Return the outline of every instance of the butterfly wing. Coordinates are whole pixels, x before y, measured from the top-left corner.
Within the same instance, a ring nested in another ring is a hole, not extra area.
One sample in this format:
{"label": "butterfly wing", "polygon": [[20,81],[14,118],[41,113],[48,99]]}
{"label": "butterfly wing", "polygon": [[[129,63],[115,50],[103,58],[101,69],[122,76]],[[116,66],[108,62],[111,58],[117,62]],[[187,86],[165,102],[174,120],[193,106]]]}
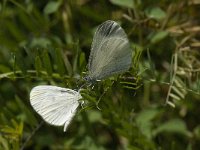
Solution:
{"label": "butterfly wing", "polygon": [[96,31],[93,39],[90,56],[89,59],[88,67],[89,73],[89,77],[94,80],[102,79],[109,76],[126,71],[130,68],[131,64],[131,57],[132,57],[130,45],[126,34],[124,31],[116,22],[108,20],[99,26]]}
{"label": "butterfly wing", "polygon": [[76,108],[77,108],[79,104],[78,100],[81,98],[81,95],[77,92],[73,90],[59,87],[55,86],[48,86],[45,85],[41,86],[37,86],[32,89],[30,95],[30,102],[32,106],[39,115],[48,123],[53,125],[60,126],[64,125],[64,131],[66,131],[66,129],[76,112]]}

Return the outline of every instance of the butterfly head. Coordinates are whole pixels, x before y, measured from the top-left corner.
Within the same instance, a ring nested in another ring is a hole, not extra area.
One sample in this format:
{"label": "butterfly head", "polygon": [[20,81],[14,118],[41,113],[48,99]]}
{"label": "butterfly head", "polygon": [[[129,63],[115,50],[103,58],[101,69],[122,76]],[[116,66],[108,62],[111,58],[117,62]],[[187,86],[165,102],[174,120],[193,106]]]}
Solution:
{"label": "butterfly head", "polygon": [[96,79],[93,78],[89,76],[85,76],[83,79],[90,84],[90,85],[95,83]]}

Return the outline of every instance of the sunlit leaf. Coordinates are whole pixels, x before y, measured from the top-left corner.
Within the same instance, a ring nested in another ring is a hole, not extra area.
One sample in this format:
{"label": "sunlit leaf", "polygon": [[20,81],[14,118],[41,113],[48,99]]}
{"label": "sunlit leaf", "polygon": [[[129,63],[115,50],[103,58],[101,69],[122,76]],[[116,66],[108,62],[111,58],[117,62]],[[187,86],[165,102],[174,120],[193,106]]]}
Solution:
{"label": "sunlit leaf", "polygon": [[160,20],[160,19],[164,19],[166,17],[166,13],[160,8],[158,7],[152,7],[154,8],[149,8],[145,10],[145,13],[148,17]]}
{"label": "sunlit leaf", "polygon": [[30,44],[31,47],[35,48],[36,46],[36,48],[40,47],[45,48],[49,45],[51,44],[50,40],[46,38],[42,37],[38,37],[40,38],[33,38]]}
{"label": "sunlit leaf", "polygon": [[7,139],[3,138],[4,137],[0,135],[0,149],[9,150],[9,145]]}
{"label": "sunlit leaf", "polygon": [[57,11],[60,6],[61,2],[62,1],[52,1],[48,2],[44,9],[44,13],[47,14],[51,14]]}
{"label": "sunlit leaf", "polygon": [[88,116],[88,118],[90,121],[91,122],[99,122],[102,118],[101,113],[98,111],[93,111],[91,110],[87,112]]}
{"label": "sunlit leaf", "polygon": [[168,36],[168,32],[166,31],[160,31],[158,32],[157,32],[152,36],[150,40],[152,44],[153,43],[154,44],[159,42]]}
{"label": "sunlit leaf", "polygon": [[119,6],[124,7],[130,8],[134,8],[134,5],[133,0],[110,0],[111,2],[112,3]]}

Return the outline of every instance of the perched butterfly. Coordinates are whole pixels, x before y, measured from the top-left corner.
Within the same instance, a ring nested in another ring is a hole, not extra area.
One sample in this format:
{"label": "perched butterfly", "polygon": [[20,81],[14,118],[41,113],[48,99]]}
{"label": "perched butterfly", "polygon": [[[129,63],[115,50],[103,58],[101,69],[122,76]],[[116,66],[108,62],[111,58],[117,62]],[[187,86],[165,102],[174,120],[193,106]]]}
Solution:
{"label": "perched butterfly", "polygon": [[64,124],[64,132],[65,132],[69,124],[76,112],[77,107],[79,106],[79,102],[78,100],[82,98],[80,94],[80,93],[70,89],[58,87],[56,86],[40,85],[33,88],[30,93],[30,102],[32,106],[39,115],[48,123],[57,126],[63,126]]}
{"label": "perched butterfly", "polygon": [[[87,82],[92,82],[103,79],[112,75],[115,74],[121,73],[128,70],[131,65],[131,50],[129,42],[126,34],[124,31],[116,22],[108,20],[102,24],[98,27],[93,39],[89,60],[88,67],[89,72],[86,78]],[[30,95],[30,101],[32,106],[35,110],[47,123],[58,126],[64,126],[64,130],[65,132],[69,124],[76,112],[76,110],[79,105],[79,100],[82,98],[79,92],[70,89],[53,86],[44,85],[42,86],[37,86],[32,89]]]}
{"label": "perched butterfly", "polygon": [[130,46],[129,41],[126,34],[122,28],[114,21],[108,20],[101,24],[97,29],[94,36],[91,48],[90,57],[89,55],[88,71],[88,75],[85,79],[90,82],[94,82],[94,81],[103,79],[110,76],[127,71],[130,68],[131,64],[132,54]]}

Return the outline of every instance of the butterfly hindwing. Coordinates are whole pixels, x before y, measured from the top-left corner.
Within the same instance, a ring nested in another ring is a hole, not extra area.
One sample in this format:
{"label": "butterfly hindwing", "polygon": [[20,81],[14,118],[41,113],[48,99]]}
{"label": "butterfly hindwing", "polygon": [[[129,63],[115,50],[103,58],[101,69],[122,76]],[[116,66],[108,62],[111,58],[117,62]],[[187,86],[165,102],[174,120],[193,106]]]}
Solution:
{"label": "butterfly hindwing", "polygon": [[78,101],[81,97],[81,95],[77,92],[73,90],[59,87],[55,86],[49,86],[43,85],[41,86],[37,86],[32,89],[30,95],[30,102],[32,106],[39,115],[48,123],[54,125],[60,126],[65,125],[64,130],[65,130],[72,119],[76,112],[76,108],[80,105]]}

